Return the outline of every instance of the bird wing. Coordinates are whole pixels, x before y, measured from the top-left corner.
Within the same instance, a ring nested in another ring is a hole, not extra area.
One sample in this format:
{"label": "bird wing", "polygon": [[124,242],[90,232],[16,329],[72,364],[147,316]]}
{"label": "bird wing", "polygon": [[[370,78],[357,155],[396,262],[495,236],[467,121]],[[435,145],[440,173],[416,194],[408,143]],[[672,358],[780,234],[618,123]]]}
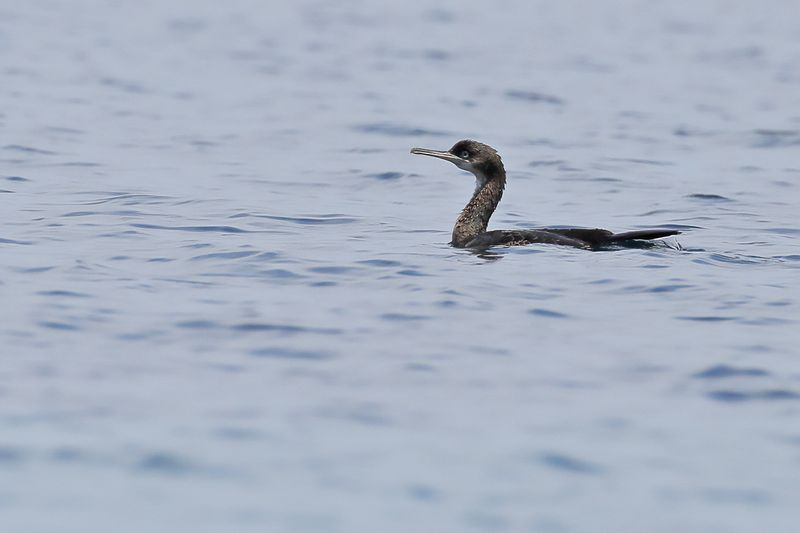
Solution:
{"label": "bird wing", "polygon": [[546,228],[540,231],[543,231],[560,235],[581,241],[591,246],[596,246],[609,243],[614,234],[608,230],[596,228]]}
{"label": "bird wing", "polygon": [[491,246],[500,245],[551,244],[563,245],[586,249],[637,240],[650,240],[679,234],[679,231],[662,229],[650,230],[637,230],[615,234],[608,230],[596,228],[548,228],[539,230],[496,230],[484,232],[467,243],[465,247],[472,248],[483,248]]}
{"label": "bird wing", "polygon": [[539,243],[540,244],[553,244],[570,246],[580,248],[588,248],[589,244],[582,240],[563,234],[553,232],[546,230],[495,230],[482,233],[467,243],[465,247],[472,248],[480,248],[498,245],[519,245]]}
{"label": "bird wing", "polygon": [[648,240],[661,238],[680,234],[681,232],[676,230],[656,229],[654,230],[638,230],[620,233],[612,235],[610,240],[613,242],[617,242],[633,240]]}
{"label": "bird wing", "polygon": [[601,246],[610,244],[636,240],[649,240],[661,238],[679,234],[681,231],[663,229],[643,230],[637,230],[619,233],[614,233],[608,230],[595,228],[595,229],[576,228],[558,229],[548,229],[542,230],[548,232],[555,233],[586,242],[592,246]]}

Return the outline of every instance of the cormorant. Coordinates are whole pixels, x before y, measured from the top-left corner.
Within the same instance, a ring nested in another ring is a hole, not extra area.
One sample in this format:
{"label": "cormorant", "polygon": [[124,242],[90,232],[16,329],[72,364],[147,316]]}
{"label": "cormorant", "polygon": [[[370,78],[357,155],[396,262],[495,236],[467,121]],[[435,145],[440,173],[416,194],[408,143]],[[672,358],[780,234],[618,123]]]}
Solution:
{"label": "cormorant", "polygon": [[615,244],[623,244],[631,241],[656,239],[676,235],[679,231],[666,229],[640,230],[618,233],[603,229],[573,228],[548,228],[532,230],[487,230],[488,221],[502,198],[506,180],[506,173],[500,157],[496,150],[490,146],[473,140],[460,140],[448,151],[417,148],[411,150],[411,154],[426,155],[450,161],[463,170],[471,172],[476,178],[476,189],[471,199],[462,211],[453,229],[451,245],[461,248],[483,248],[495,245],[523,245],[537,243],[564,245],[587,249],[596,249]]}

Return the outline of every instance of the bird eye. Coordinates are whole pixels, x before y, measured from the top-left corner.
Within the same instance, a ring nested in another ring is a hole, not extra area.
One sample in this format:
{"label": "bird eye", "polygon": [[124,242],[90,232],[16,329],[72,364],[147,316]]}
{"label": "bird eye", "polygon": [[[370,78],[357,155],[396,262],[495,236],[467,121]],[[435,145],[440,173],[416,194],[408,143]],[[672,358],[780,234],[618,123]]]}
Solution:
{"label": "bird eye", "polygon": [[468,159],[470,155],[470,154],[467,150],[461,152],[460,157],[464,159]]}

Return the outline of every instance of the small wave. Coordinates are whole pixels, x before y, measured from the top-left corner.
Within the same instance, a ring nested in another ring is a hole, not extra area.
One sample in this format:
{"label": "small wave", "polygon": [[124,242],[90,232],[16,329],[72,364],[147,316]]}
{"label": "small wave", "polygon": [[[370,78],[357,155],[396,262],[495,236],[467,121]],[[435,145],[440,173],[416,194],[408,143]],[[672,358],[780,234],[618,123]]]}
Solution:
{"label": "small wave", "polygon": [[99,80],[101,85],[111,87],[126,92],[136,94],[144,94],[149,92],[145,87],[136,81],[120,79],[121,78],[105,77]]}
{"label": "small wave", "polygon": [[70,212],[60,215],[62,217],[76,217],[91,216],[100,214],[99,212],[93,211],[73,211],[75,212]]}
{"label": "small wave", "polygon": [[437,502],[443,498],[442,491],[430,485],[424,484],[414,483],[406,486],[405,491],[411,499],[423,502]]}
{"label": "small wave", "polygon": [[388,172],[368,174],[367,173],[366,177],[373,179],[384,181],[390,181],[397,180],[407,175],[400,172],[388,171]]}
{"label": "small wave", "polygon": [[446,61],[451,58],[451,54],[444,50],[438,49],[424,49],[422,56],[426,59],[437,61]]}
{"label": "small wave", "polygon": [[764,230],[768,232],[783,235],[800,235],[800,228],[794,228],[779,227],[775,228],[768,228]]}
{"label": "small wave", "polygon": [[44,266],[42,267],[30,267],[14,268],[13,270],[16,272],[26,274],[33,274],[47,272],[52,270],[56,267],[52,266]]}
{"label": "small wave", "polygon": [[552,166],[558,166],[567,163],[563,160],[535,160],[528,163],[528,167]]}
{"label": "small wave", "polygon": [[713,194],[697,193],[686,195],[686,197],[692,199],[713,201],[726,202],[731,202],[735,201],[722,195]]}
{"label": "small wave", "polygon": [[353,126],[355,130],[363,133],[383,135],[395,137],[411,137],[430,136],[441,137],[450,135],[448,132],[419,128],[388,123],[371,123]]}
{"label": "small wave", "polygon": [[311,272],[323,274],[346,274],[356,272],[359,270],[353,267],[341,266],[323,266],[321,267],[312,267],[308,269]]}
{"label": "small wave", "polygon": [[127,333],[123,333],[116,335],[117,339],[125,341],[145,341],[153,339],[156,339],[165,335],[165,332],[162,330],[152,329],[154,330],[148,330],[138,331]]}
{"label": "small wave", "polygon": [[703,379],[718,379],[734,377],[761,377],[770,375],[768,371],[758,368],[754,368],[734,367],[722,364],[719,364],[708,368],[692,375],[692,377]]}
{"label": "small wave", "polygon": [[76,331],[80,329],[78,326],[71,324],[61,322],[49,321],[39,322],[40,326],[45,328],[64,331]]}
{"label": "small wave", "polygon": [[662,161],[649,159],[637,158],[623,158],[607,157],[606,160],[639,164],[655,166],[674,166],[675,163],[667,161]]}
{"label": "small wave", "polygon": [[0,465],[18,465],[26,461],[27,455],[24,450],[20,448],[3,445],[0,448]]}
{"label": "small wave", "polygon": [[6,150],[27,153],[31,154],[44,155],[57,155],[57,152],[26,146],[14,144],[6,145],[2,149]]}
{"label": "small wave", "polygon": [[754,139],[750,145],[756,148],[776,148],[791,147],[800,145],[800,131],[796,130],[781,130],[762,129],[753,131]]}
{"label": "small wave", "polygon": [[281,221],[289,222],[302,225],[332,225],[347,224],[357,222],[357,218],[350,217],[343,215],[323,215],[315,216],[295,217],[271,215],[249,215],[258,218],[264,218]]}
{"label": "small wave", "polygon": [[389,321],[412,321],[425,320],[431,317],[427,316],[401,313],[385,313],[380,315],[381,319]]}
{"label": "small wave", "polygon": [[706,393],[709,398],[719,401],[733,403],[753,401],[768,401],[791,400],[796,400],[800,399],[800,394],[794,391],[783,389],[771,389],[756,391],[748,391],[726,390],[717,390]]}
{"label": "small wave", "polygon": [[246,230],[232,226],[165,226],[149,224],[135,223],[137,224],[131,224],[131,226],[144,229],[156,229],[174,231],[199,232],[224,233],[235,233],[239,234],[244,233],[254,233],[254,231]]}
{"label": "small wave", "polygon": [[334,356],[331,353],[323,351],[301,350],[278,347],[270,347],[252,350],[248,353],[257,357],[301,360],[318,361],[330,359]]}
{"label": "small wave", "polygon": [[681,320],[693,321],[700,322],[722,322],[736,320],[739,318],[737,317],[732,317],[712,315],[705,315],[701,316],[677,316],[674,318]]}
{"label": "small wave", "polygon": [[163,203],[163,201],[173,199],[172,197],[160,195],[142,194],[118,194],[112,196],[95,200],[84,202],[84,205],[97,205],[111,202],[126,201],[128,205],[142,203]]}
{"label": "small wave", "polygon": [[16,240],[12,239],[0,238],[0,244],[9,244],[26,245],[30,245],[34,243],[30,241],[26,241]]}
{"label": "small wave", "polygon": [[217,322],[206,320],[189,320],[176,323],[175,326],[184,329],[190,329],[207,330],[216,329],[222,327]]}
{"label": "small wave", "polygon": [[507,90],[505,96],[511,99],[522,100],[533,103],[541,103],[553,105],[564,105],[564,100],[556,96],[551,95],[535,91],[523,90]]}
{"label": "small wave", "polygon": [[367,403],[352,405],[340,405],[325,407],[317,411],[318,416],[326,418],[338,419],[371,426],[381,426],[390,425],[392,422],[391,418],[382,413],[379,405]]}
{"label": "small wave", "polygon": [[263,323],[241,323],[230,327],[231,330],[242,332],[274,332],[290,334],[306,333],[330,335],[342,333],[342,329],[328,328],[319,328],[291,325]]}
{"label": "small wave", "polygon": [[88,168],[104,166],[102,164],[94,162],[78,161],[69,161],[67,162],[59,163],[54,166],[75,167],[79,167]]}
{"label": "small wave", "polygon": [[702,258],[694,259],[693,262],[700,264],[719,264],[717,263],[740,265],[751,265],[775,263],[776,259],[767,257],[740,255],[713,253],[708,256],[708,258]]}
{"label": "small wave", "polygon": [[221,475],[231,474],[220,467],[208,465],[193,461],[188,458],[175,453],[158,451],[143,454],[134,464],[134,468],[139,471],[154,474],[177,477],[194,476],[208,476],[217,477]]}
{"label": "small wave", "polygon": [[695,128],[682,127],[678,127],[673,130],[673,135],[680,137],[711,137],[719,133],[714,131],[708,130],[703,130]]}
{"label": "small wave", "polygon": [[48,291],[41,291],[37,292],[37,294],[45,296],[59,297],[82,298],[87,298],[91,296],[85,293],[81,293],[67,290],[50,290]]}
{"label": "small wave", "polygon": [[240,258],[249,257],[260,253],[256,251],[241,251],[239,252],[226,252],[212,253],[200,255],[191,258],[192,261],[215,259],[236,259]]}
{"label": "small wave", "polygon": [[555,452],[544,453],[539,460],[546,466],[559,470],[579,474],[600,474],[603,470],[599,465],[585,460]]}
{"label": "small wave", "polygon": [[396,261],[379,259],[372,259],[366,260],[357,261],[358,264],[362,264],[370,266],[381,267],[397,267],[402,266],[402,263]]}
{"label": "small wave", "polygon": [[560,312],[547,309],[540,308],[536,308],[528,311],[529,314],[542,317],[551,318],[568,318],[568,315]]}
{"label": "small wave", "polygon": [[647,289],[646,288],[646,292],[657,293],[675,292],[676,291],[689,288],[693,288],[695,286],[688,284],[668,284],[666,285],[661,285]]}
{"label": "small wave", "polygon": [[304,276],[288,270],[282,269],[270,269],[268,270],[263,270],[258,272],[259,275],[261,275],[272,278],[285,280],[288,279],[296,279],[306,277]]}
{"label": "small wave", "polygon": [[428,274],[418,271],[420,270],[412,269],[405,269],[397,271],[397,275],[416,277],[428,276]]}

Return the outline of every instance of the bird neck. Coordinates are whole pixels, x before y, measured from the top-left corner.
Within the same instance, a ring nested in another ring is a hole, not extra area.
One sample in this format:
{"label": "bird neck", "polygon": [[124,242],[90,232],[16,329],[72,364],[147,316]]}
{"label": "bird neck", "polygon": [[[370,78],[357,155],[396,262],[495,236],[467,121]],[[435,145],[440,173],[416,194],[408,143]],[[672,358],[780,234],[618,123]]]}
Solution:
{"label": "bird neck", "polygon": [[471,199],[462,211],[455,224],[452,235],[452,245],[460,247],[464,247],[473,239],[486,231],[489,220],[500,201],[504,190],[506,178],[504,169],[501,168],[490,176],[482,175],[476,175],[478,185]]}

